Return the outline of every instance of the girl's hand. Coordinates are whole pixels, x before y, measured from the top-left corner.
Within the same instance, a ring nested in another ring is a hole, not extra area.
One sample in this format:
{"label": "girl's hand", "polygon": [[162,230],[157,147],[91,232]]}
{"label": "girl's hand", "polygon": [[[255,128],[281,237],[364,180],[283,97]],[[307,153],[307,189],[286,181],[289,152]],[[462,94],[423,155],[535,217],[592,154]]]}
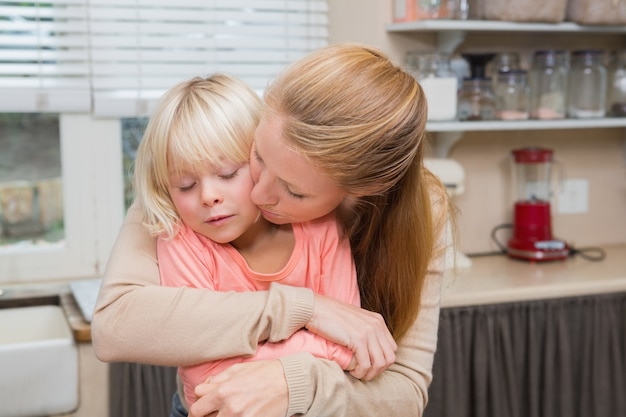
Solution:
{"label": "girl's hand", "polygon": [[356,378],[364,380],[372,380],[395,362],[395,353],[397,346],[386,325],[381,315],[355,306],[338,301],[332,298],[315,294],[315,305],[312,317],[306,327],[310,331],[338,344],[345,346],[353,351],[356,362],[356,367],[348,373]]}
{"label": "girl's hand", "polygon": [[263,360],[236,364],[218,375],[208,378],[206,382],[197,386],[195,390],[197,400],[189,409],[189,417],[285,417],[288,407],[288,390],[281,362],[277,360]]}

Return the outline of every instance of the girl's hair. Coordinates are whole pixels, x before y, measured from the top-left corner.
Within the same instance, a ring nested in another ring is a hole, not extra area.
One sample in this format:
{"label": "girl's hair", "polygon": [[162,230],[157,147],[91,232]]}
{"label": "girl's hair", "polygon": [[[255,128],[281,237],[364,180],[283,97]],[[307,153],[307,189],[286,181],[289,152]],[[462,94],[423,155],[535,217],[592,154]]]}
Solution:
{"label": "girl's hair", "polygon": [[412,325],[418,313],[422,289],[430,261],[435,255],[436,240],[445,225],[446,210],[437,210],[437,219],[433,218],[431,206],[436,201],[447,201],[446,191],[441,184],[423,165],[427,104],[423,91],[412,76],[394,64],[379,50],[359,44],[339,44],[318,50],[292,65],[269,86],[264,97],[266,110],[281,118],[284,128],[282,134],[286,142],[316,166],[322,169],[349,195],[355,197],[356,204],[350,213],[342,216],[355,259],[363,307],[382,314],[396,340],[401,339]]}
{"label": "girl's hair", "polygon": [[134,189],[143,209],[143,221],[153,235],[163,233],[170,237],[175,236],[180,219],[167,190],[171,174],[186,168],[196,171],[205,170],[209,167],[219,167],[227,163],[245,163],[249,161],[251,147],[262,109],[260,97],[243,81],[225,74],[214,74],[207,78],[196,77],[175,86],[166,92],[150,119],[137,152],[133,180]]}

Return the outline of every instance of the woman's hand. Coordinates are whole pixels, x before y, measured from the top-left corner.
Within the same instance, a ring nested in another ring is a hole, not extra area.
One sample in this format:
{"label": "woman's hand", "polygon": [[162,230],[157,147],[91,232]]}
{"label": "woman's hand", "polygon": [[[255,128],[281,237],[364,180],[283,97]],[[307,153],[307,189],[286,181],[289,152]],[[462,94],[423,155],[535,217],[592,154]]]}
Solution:
{"label": "woman's hand", "polygon": [[237,364],[215,376],[208,378],[206,382],[197,386],[195,390],[197,400],[189,409],[189,417],[259,417],[284,417],[288,409],[288,390],[282,365],[278,360],[262,360]]}
{"label": "woman's hand", "polygon": [[338,344],[345,346],[353,351],[357,366],[349,372],[353,377],[364,380],[372,380],[395,362],[395,353],[397,346],[386,325],[382,315],[355,306],[338,301],[332,298],[315,294],[315,305],[312,317],[306,327],[310,331]]}

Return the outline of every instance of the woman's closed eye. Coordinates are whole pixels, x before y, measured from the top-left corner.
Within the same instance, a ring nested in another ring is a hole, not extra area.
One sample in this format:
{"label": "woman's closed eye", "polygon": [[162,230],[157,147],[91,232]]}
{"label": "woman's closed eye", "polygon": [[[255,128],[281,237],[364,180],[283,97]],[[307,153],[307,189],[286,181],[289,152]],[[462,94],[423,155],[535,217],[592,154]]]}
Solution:
{"label": "woman's closed eye", "polygon": [[253,154],[255,160],[260,163],[263,164],[264,162],[263,160],[258,153],[256,147],[253,146],[252,150],[252,154]]}
{"label": "woman's closed eye", "polygon": [[288,195],[296,199],[304,199],[305,197],[305,195],[299,194],[294,192],[290,190],[288,186],[285,185],[286,193],[287,191]]}

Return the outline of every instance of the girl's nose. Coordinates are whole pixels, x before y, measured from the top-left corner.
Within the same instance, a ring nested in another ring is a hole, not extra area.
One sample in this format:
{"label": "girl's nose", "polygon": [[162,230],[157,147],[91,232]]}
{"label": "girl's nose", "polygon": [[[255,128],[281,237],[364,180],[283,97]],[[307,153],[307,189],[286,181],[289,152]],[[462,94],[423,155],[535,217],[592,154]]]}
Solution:
{"label": "girl's nose", "polygon": [[223,195],[220,193],[213,187],[204,186],[202,191],[201,198],[203,206],[211,207],[215,205],[223,202]]}

